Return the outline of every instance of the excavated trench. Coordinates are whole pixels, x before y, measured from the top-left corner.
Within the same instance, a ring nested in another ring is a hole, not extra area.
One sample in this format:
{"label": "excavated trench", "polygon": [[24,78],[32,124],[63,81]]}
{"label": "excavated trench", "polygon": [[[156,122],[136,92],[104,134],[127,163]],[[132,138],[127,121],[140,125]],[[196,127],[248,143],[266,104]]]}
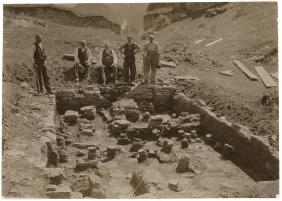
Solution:
{"label": "excavated trench", "polygon": [[[249,196],[245,192],[256,187],[256,181],[277,180],[279,173],[279,159],[266,142],[251,133],[247,128],[231,123],[219,118],[199,103],[194,102],[182,94],[176,93],[176,86],[147,85],[131,86],[121,84],[104,86],[90,85],[74,90],[70,89],[62,91],[56,94],[57,110],[64,121],[60,123],[57,135],[57,145],[49,145],[48,150],[48,163],[50,167],[64,168],[63,176],[54,178],[51,184],[69,186],[72,192],[77,192],[78,197],[106,198],[127,198],[146,195],[150,198],[203,197],[214,197],[235,196],[236,191],[243,194],[237,197]],[[55,194],[47,192],[48,197],[66,198],[62,192]],[[146,179],[142,179],[146,172]]]}

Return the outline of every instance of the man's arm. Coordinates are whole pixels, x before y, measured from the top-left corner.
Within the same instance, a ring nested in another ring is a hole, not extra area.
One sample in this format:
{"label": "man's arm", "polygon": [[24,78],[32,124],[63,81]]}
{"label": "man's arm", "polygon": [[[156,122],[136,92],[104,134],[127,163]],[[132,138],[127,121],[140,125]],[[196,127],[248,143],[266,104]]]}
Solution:
{"label": "man's arm", "polygon": [[88,62],[90,65],[91,61],[91,60],[93,56],[89,48],[87,48]]}
{"label": "man's arm", "polygon": [[135,54],[141,51],[141,49],[139,45],[135,43],[134,44],[136,50],[134,54]]}
{"label": "man's arm", "polygon": [[123,44],[119,47],[119,51],[123,54],[124,54],[124,51],[123,51],[125,44]]}
{"label": "man's arm", "polygon": [[29,57],[31,58],[31,62],[34,63],[34,53],[36,49],[35,45],[32,45],[29,51]]}
{"label": "man's arm", "polygon": [[77,63],[79,63],[78,54],[78,48],[76,48],[75,51],[74,56],[76,64]]}
{"label": "man's arm", "polygon": [[98,60],[98,64],[99,68],[101,66],[103,66],[102,61],[102,54],[103,50],[102,49],[99,53]]}
{"label": "man's arm", "polygon": [[159,55],[159,45],[156,41],[155,44],[155,50]]}
{"label": "man's arm", "polygon": [[117,64],[117,57],[114,50],[112,50],[113,60],[113,64]]}

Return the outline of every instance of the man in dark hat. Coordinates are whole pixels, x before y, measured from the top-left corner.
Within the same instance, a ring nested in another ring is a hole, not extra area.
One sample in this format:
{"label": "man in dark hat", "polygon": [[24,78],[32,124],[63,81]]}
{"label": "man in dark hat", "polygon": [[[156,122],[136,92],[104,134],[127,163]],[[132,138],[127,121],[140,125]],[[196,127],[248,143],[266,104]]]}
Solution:
{"label": "man in dark hat", "polygon": [[45,64],[46,58],[45,50],[44,49],[41,42],[42,42],[42,36],[40,35],[36,35],[35,37],[36,43],[35,41],[30,50],[30,55],[32,58],[33,66],[37,74],[38,84],[38,91],[39,93],[43,93],[43,89],[42,78],[43,76],[43,81],[46,89],[46,93],[48,94],[52,94],[50,86],[50,83],[47,68]]}
{"label": "man in dark hat", "polygon": [[[137,53],[141,51],[140,47],[135,43],[132,43],[132,36],[128,34],[127,39],[128,42],[121,45],[119,49],[121,53],[125,54],[123,68],[123,72],[125,79],[126,82],[130,83],[134,82],[136,74],[135,55]],[[129,70],[130,72],[130,77],[129,74]]]}
{"label": "man in dark hat", "polygon": [[80,47],[76,48],[75,51],[75,60],[76,64],[74,65],[75,73],[75,81],[78,81],[79,79],[78,75],[80,71],[80,70],[84,71],[84,79],[86,76],[86,79],[90,79],[89,70],[90,63],[92,58],[92,54],[90,50],[86,45],[86,41],[85,40],[81,40],[80,43]]}

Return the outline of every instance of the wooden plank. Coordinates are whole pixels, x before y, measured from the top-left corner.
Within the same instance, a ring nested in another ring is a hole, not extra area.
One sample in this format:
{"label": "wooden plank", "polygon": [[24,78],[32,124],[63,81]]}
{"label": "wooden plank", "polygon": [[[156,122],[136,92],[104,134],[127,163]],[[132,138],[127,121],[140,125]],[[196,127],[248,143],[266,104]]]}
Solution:
{"label": "wooden plank", "polygon": [[234,75],[233,70],[226,70],[224,71],[220,71],[219,74],[221,74],[229,76],[233,76]]}
{"label": "wooden plank", "polygon": [[234,62],[247,76],[248,77],[252,80],[258,80],[259,78],[255,75],[246,67],[239,61],[238,60],[234,60]]}
{"label": "wooden plank", "polygon": [[279,77],[278,72],[274,72],[276,73],[269,73],[269,75],[273,78],[277,79],[278,81]]}
{"label": "wooden plank", "polygon": [[182,76],[175,76],[175,79],[180,80],[199,80],[199,78],[195,76],[184,75]]}
{"label": "wooden plank", "polygon": [[265,70],[263,67],[259,66],[258,66],[254,68],[256,69],[256,70],[259,75],[267,88],[269,87],[273,87],[278,85],[276,83]]}
{"label": "wooden plank", "polygon": [[195,41],[194,44],[198,44],[203,42],[204,40],[205,42],[205,39],[202,39]]}
{"label": "wooden plank", "polygon": [[219,42],[223,40],[223,38],[221,38],[219,39],[205,45],[207,47]]}

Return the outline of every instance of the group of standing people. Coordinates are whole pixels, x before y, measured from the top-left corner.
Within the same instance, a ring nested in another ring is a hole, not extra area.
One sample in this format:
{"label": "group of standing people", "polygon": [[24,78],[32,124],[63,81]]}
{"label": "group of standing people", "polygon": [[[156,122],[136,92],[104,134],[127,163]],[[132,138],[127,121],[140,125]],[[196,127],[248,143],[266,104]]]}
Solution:
{"label": "group of standing people", "polygon": [[[52,95],[49,78],[45,61],[47,57],[41,42],[42,42],[42,35],[35,35],[35,42],[32,46],[30,51],[30,55],[33,61],[33,65],[36,72],[39,86],[38,87],[39,92],[43,93],[42,77],[47,93]],[[136,73],[135,54],[136,54],[142,51],[140,46],[137,44],[132,42],[132,36],[128,34],[127,38],[127,42],[123,44],[119,47],[119,51],[124,55],[123,72],[125,82],[129,83],[133,83],[136,77]],[[149,75],[151,70],[151,83],[154,84],[156,76],[156,68],[159,61],[159,47],[158,43],[154,39],[154,35],[149,35],[149,41],[144,45],[143,50],[144,74],[144,79],[143,83],[148,83]],[[105,84],[109,81],[105,74],[105,69],[107,68],[111,70],[111,75],[115,83],[117,83],[117,57],[115,51],[111,49],[109,43],[105,43],[104,48],[100,51],[99,56],[98,65],[100,68],[102,83]],[[85,40],[82,40],[79,47],[75,49],[74,59],[75,59],[74,71],[75,77],[75,81],[79,80],[80,69],[82,69],[85,79],[89,80],[90,76],[89,72],[91,61],[93,56],[89,47],[87,47]]]}

